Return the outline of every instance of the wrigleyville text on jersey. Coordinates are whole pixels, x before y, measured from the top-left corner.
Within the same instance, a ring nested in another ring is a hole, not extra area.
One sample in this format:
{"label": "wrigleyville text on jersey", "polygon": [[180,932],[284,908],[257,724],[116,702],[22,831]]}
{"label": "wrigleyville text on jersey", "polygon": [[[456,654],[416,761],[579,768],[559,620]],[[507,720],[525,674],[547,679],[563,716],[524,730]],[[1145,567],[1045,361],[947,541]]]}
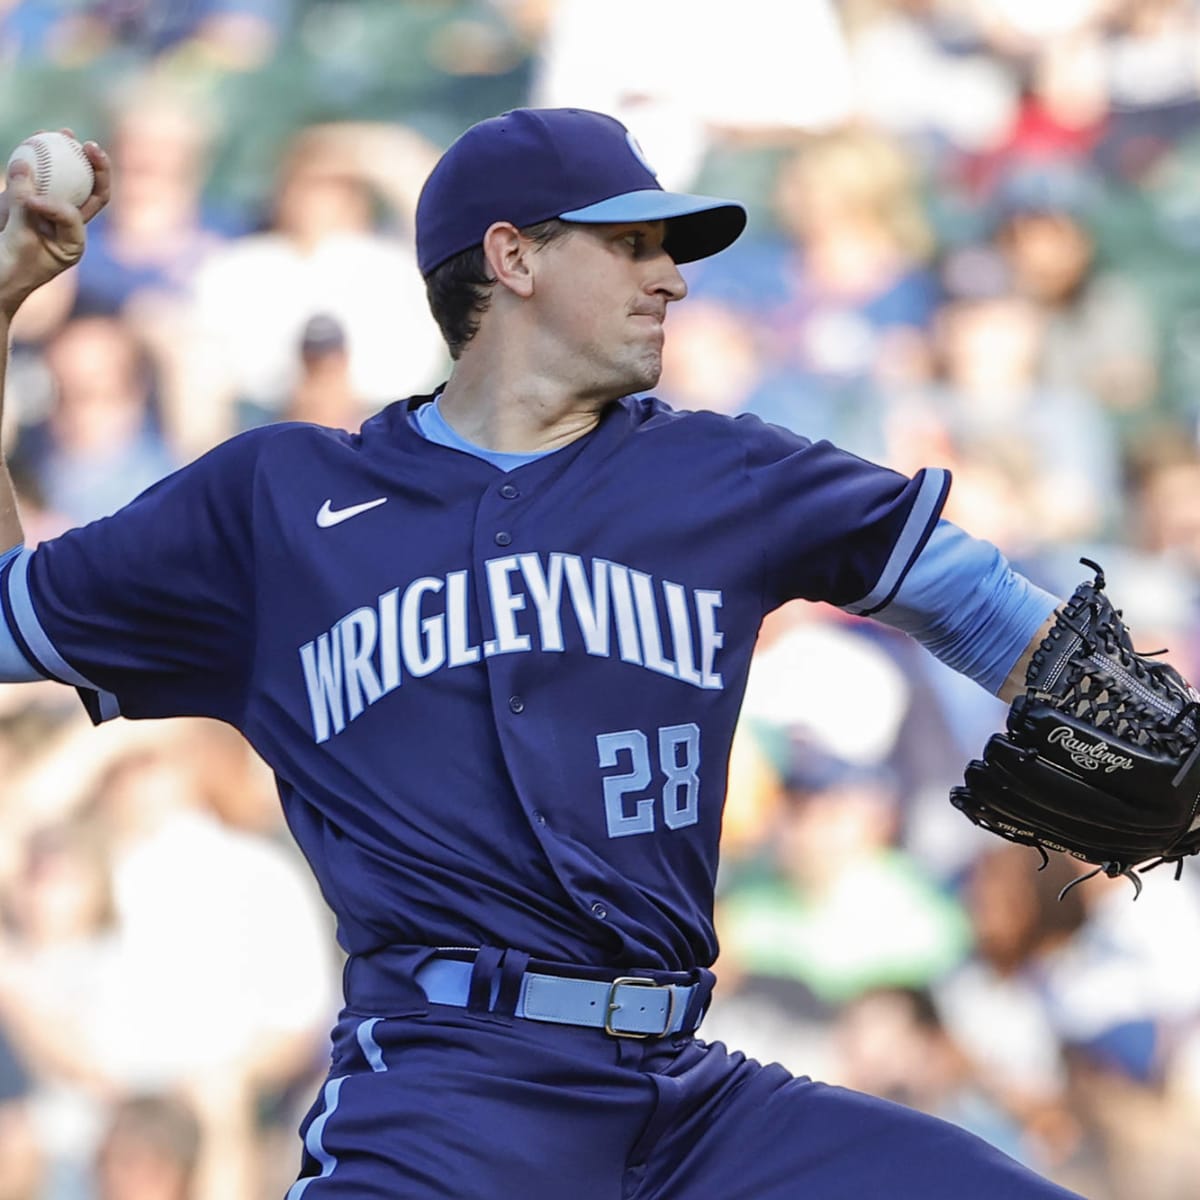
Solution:
{"label": "wrigleyville text on jersey", "polygon": [[[724,688],[715,658],[725,639],[716,622],[723,596],[719,590],[691,589],[612,561],[554,552],[545,555],[526,553],[485,560],[483,586],[476,588],[467,569],[418,579],[381,593],[373,603],[352,610],[298,650],[311,711],[315,742],[322,743],[403,682],[501,654],[564,651],[564,620],[573,623],[586,654],[623,661],[702,689]],[[473,592],[490,611],[491,639],[473,641],[469,617]]]}

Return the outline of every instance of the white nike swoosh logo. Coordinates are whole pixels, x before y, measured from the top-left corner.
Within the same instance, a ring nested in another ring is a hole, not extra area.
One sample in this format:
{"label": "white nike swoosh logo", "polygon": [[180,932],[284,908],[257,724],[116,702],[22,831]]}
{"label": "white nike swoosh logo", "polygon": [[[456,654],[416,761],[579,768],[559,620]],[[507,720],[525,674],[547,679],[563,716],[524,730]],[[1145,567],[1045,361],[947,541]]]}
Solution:
{"label": "white nike swoosh logo", "polygon": [[387,501],[387,497],[381,497],[377,499],[340,509],[334,510],[330,499],[326,499],[316,515],[316,524],[322,528],[329,528],[381,505]]}

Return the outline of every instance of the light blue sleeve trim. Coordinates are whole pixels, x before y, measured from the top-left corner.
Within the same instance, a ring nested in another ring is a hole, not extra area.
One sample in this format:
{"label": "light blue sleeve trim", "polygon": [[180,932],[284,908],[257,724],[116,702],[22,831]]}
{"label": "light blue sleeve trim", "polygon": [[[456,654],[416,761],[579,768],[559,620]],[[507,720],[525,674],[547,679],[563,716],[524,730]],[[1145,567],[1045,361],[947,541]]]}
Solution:
{"label": "light blue sleeve trim", "polygon": [[926,471],[907,521],[875,586],[869,594],[858,601],[843,607],[846,611],[856,615],[867,614],[887,600],[908,569],[916,547],[929,530],[930,522],[940,510],[949,485],[948,471],[938,468],[931,468]]}
{"label": "light blue sleeve trim", "polygon": [[[17,682],[32,682],[40,680],[43,676],[29,660],[19,645],[0,608],[0,682],[12,683]],[[25,547],[21,542],[0,554],[0,571],[17,557]]]}
{"label": "light blue sleeve trim", "polygon": [[1013,570],[1001,552],[992,544],[972,537],[947,520],[941,519],[891,601],[872,616],[879,621],[911,635],[947,665],[997,694],[1013,667],[1047,617],[1061,601]]}
{"label": "light blue sleeve trim", "polygon": [[[15,559],[6,579],[13,617],[18,633],[45,672],[65,682],[97,693],[101,718],[105,720],[120,715],[119,704],[115,695],[100,688],[68,664],[59,653],[44,630],[34,610],[28,582],[29,563],[33,550],[23,548]],[[4,624],[9,638],[13,633]],[[29,680],[29,676],[22,676],[21,681]]]}

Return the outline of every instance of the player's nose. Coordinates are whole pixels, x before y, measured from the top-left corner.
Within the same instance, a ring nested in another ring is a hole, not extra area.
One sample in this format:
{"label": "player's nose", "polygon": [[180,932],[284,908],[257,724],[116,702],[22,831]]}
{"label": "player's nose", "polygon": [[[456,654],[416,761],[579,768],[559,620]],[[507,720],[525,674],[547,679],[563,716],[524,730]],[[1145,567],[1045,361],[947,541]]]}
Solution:
{"label": "player's nose", "polygon": [[655,294],[664,296],[668,302],[682,299],[687,295],[688,289],[686,282],[672,258],[665,251],[656,257],[656,269],[652,277],[651,286],[647,289]]}

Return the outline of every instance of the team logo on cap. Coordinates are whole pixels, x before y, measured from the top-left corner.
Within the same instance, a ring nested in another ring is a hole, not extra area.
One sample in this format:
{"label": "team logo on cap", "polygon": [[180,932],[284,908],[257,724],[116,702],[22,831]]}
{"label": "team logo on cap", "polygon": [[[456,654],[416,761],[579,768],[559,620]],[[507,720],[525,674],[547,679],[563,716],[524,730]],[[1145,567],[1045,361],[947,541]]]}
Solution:
{"label": "team logo on cap", "polygon": [[642,166],[653,175],[657,179],[657,173],[647,160],[643,150],[633,133],[627,130],[626,133],[626,140],[629,147]]}

